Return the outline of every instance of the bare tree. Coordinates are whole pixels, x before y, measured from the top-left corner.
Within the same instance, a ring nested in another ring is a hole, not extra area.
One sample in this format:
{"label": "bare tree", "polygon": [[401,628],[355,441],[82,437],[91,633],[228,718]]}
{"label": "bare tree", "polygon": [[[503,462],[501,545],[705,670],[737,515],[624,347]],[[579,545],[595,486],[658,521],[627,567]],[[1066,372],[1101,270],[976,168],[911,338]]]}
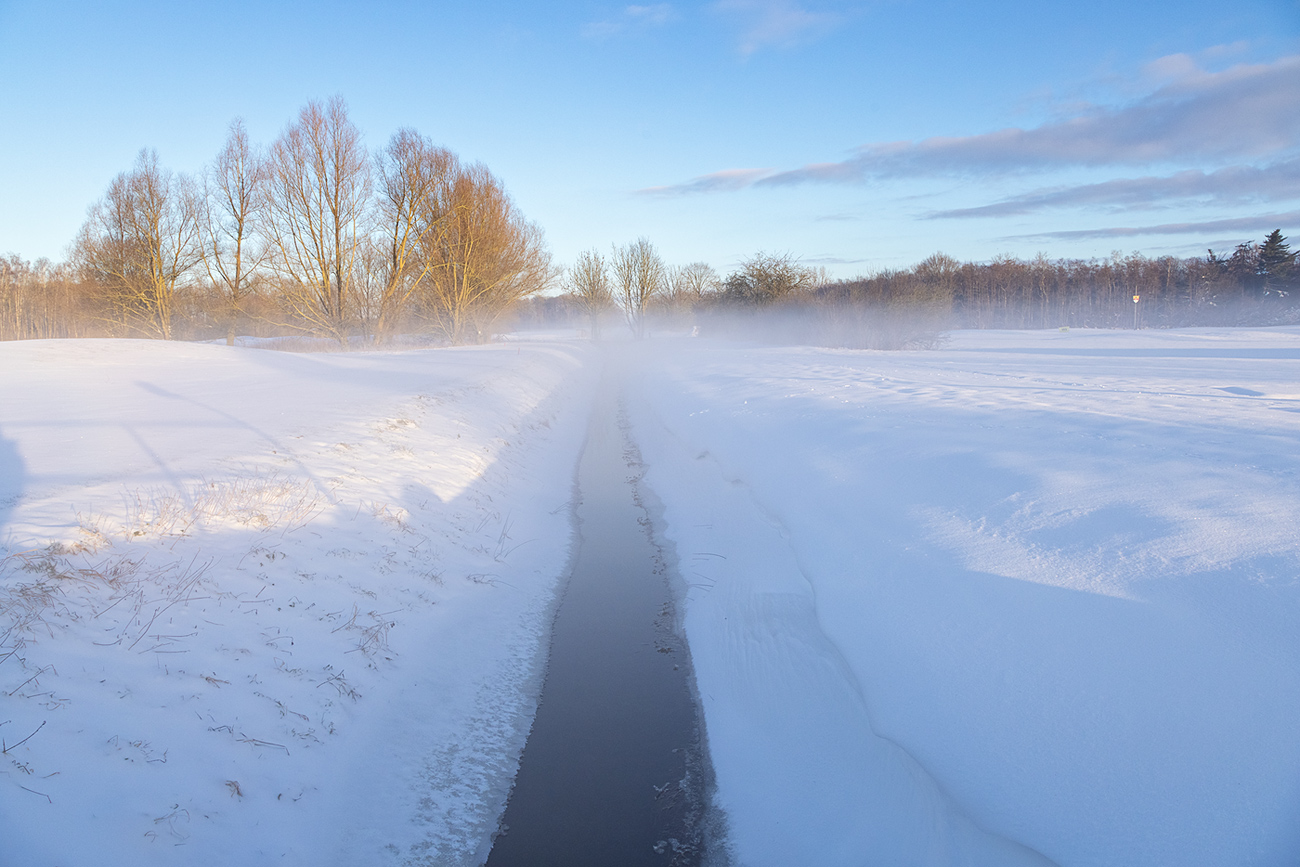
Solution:
{"label": "bare tree", "polygon": [[721,281],[716,271],[709,264],[702,262],[695,262],[684,266],[681,270],[678,283],[679,291],[690,306],[695,306],[721,288]]}
{"label": "bare tree", "polygon": [[428,201],[435,210],[425,218],[435,228],[422,248],[427,260],[427,278],[422,284],[422,312],[452,343],[481,342],[489,337],[492,323],[516,302],[544,288],[554,276],[541,230],[522,216],[498,179],[481,164],[455,170],[438,196]]}
{"label": "bare tree", "polygon": [[259,225],[265,215],[266,167],[250,144],[242,120],[236,119],[231,125],[226,143],[204,175],[200,214],[200,230],[202,259],[212,284],[221,294],[226,306],[226,345],[233,345],[237,323],[244,310],[244,303],[254,290],[254,279],[266,260],[271,248]]}
{"label": "bare tree", "polygon": [[592,339],[598,340],[600,336],[600,320],[603,314],[613,306],[613,294],[606,262],[597,250],[593,249],[579,254],[573,266],[569,269],[566,280],[566,288],[578,301],[589,320]]}
{"label": "bare tree", "polygon": [[689,308],[689,303],[685,293],[684,268],[679,266],[665,265],[660,290],[652,300],[651,305],[655,312],[666,314],[671,318],[679,315]]}
{"label": "bare tree", "polygon": [[376,314],[375,335],[381,341],[388,339],[395,324],[411,297],[437,264],[437,258],[429,254],[449,209],[443,199],[460,167],[451,151],[436,146],[413,130],[403,129],[394,135],[387,147],[375,158],[378,187],[377,206],[379,226],[371,262],[367,269],[374,281]]}
{"label": "bare tree", "polygon": [[694,313],[701,307],[702,302],[720,288],[720,280],[712,267],[702,262],[694,262],[682,267],[666,267],[662,290],[653,302],[655,312],[680,325],[690,322]]}
{"label": "bare tree", "polygon": [[85,314],[85,301],[72,269],[66,264],[55,264],[43,258],[31,263],[15,255],[0,258],[0,340],[89,336],[93,333]]}
{"label": "bare tree", "polygon": [[645,333],[645,315],[652,299],[663,290],[666,273],[664,262],[647,238],[643,237],[622,247],[615,247],[611,258],[611,262],[616,298],[623,309],[629,325],[635,336],[640,339]]}
{"label": "bare tree", "polygon": [[141,150],[133,169],[117,176],[100,202],[94,204],[74,246],[76,260],[103,291],[116,320],[132,330],[168,339],[172,337],[174,306],[178,282],[199,262],[198,223],[194,185],[188,178],[160,168],[155,150]]}
{"label": "bare tree", "polygon": [[8,257],[0,257],[0,340],[13,340],[28,337],[30,315],[27,310],[29,293],[26,289],[30,279],[30,265],[19,257],[12,255]]}
{"label": "bare tree", "polygon": [[791,298],[810,291],[826,279],[824,273],[816,269],[800,265],[788,254],[768,254],[760,252],[741,263],[740,269],[728,276],[722,291],[728,302],[745,305],[764,306],[786,298]]}
{"label": "bare tree", "polygon": [[919,280],[921,285],[913,290],[907,303],[916,312],[932,315],[945,315],[952,310],[954,292],[961,266],[957,260],[943,252],[936,252],[912,268],[914,274]]}
{"label": "bare tree", "polygon": [[281,279],[283,297],[294,317],[311,330],[328,335],[345,345],[354,320],[358,254],[369,229],[366,222],[371,190],[370,164],[358,129],[349,119],[345,102],[337,95],[324,105],[310,101],[271,147],[268,159],[268,228],[274,254],[273,261]]}

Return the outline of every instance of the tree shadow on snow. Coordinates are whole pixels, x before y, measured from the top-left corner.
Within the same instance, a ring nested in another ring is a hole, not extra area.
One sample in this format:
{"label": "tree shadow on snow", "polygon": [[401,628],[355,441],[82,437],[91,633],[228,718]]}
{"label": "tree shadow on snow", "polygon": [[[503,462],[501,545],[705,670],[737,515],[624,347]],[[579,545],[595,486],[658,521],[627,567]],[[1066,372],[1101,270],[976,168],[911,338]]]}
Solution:
{"label": "tree shadow on snow", "polygon": [[18,452],[16,442],[5,437],[0,429],[0,543],[7,537],[4,531],[11,514],[20,499],[24,488],[25,466]]}

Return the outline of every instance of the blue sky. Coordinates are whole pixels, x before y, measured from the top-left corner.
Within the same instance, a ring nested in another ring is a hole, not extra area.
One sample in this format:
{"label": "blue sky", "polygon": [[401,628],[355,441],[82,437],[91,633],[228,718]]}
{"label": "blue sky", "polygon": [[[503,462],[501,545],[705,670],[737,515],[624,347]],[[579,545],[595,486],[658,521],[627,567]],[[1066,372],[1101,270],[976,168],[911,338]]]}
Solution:
{"label": "blue sky", "polygon": [[708,261],[723,272],[754,251],[788,253],[842,276],[911,264],[937,250],[979,261],[1001,254],[1093,257],[1116,250],[1185,255],[1261,237],[1273,227],[1300,236],[1300,0],[1212,2],[847,2],[843,0],[717,0],[703,3],[223,2],[0,2],[0,253],[61,258],[91,204],[143,146],[156,148],[165,166],[196,172],[218,151],[233,117],[243,117],[253,139],[269,143],[307,100],[343,95],[372,149],[405,125],[492,169],[545,232],[559,263],[581,251],[648,236],[670,262]]}

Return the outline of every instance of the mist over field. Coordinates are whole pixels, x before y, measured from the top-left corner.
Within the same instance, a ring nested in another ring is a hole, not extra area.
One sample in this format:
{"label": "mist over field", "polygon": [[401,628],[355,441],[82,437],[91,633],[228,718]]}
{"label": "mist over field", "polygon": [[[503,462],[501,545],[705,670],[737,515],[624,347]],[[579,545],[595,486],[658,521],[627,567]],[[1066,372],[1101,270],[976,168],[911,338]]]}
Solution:
{"label": "mist over field", "polygon": [[716,2],[313,5],[10,0],[0,9],[0,522],[0,865],[382,865],[456,867],[1009,867],[1291,867],[1300,861],[1300,271],[1300,18],[1293,2],[873,4],[850,0],[720,0]]}
{"label": "mist over field", "polygon": [[856,864],[867,850],[914,864],[989,863],[1285,863],[1295,856],[1297,666],[1294,420],[1300,409],[1300,332],[1288,329],[957,331],[930,350],[893,352],[767,346],[749,339],[672,336],[605,342],[536,333],[481,347],[313,354],[152,341],[22,341],[3,343],[3,536],[4,848],[21,863],[172,863],[180,846],[191,864],[313,859],[325,863],[482,863],[491,847],[543,684],[550,624],[581,530],[572,517],[573,475],[600,370],[622,371],[618,381],[695,680],[723,829],[703,854],[707,862]]}

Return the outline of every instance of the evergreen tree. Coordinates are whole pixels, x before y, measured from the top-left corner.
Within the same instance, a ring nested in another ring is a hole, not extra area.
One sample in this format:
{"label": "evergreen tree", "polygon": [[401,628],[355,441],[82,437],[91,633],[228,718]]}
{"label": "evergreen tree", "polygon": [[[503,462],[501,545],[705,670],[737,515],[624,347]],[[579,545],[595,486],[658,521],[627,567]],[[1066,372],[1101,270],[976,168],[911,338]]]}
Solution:
{"label": "evergreen tree", "polygon": [[1258,245],[1248,243],[1244,243],[1237,246],[1232,254],[1223,263],[1223,269],[1225,273],[1240,282],[1243,287],[1249,287],[1258,282],[1257,278],[1260,272],[1258,255],[1259,251]]}
{"label": "evergreen tree", "polygon": [[1290,250],[1285,238],[1277,228],[1266,237],[1258,250],[1256,262],[1259,274],[1264,278],[1267,284],[1274,284],[1287,280],[1294,268],[1295,253]]}

